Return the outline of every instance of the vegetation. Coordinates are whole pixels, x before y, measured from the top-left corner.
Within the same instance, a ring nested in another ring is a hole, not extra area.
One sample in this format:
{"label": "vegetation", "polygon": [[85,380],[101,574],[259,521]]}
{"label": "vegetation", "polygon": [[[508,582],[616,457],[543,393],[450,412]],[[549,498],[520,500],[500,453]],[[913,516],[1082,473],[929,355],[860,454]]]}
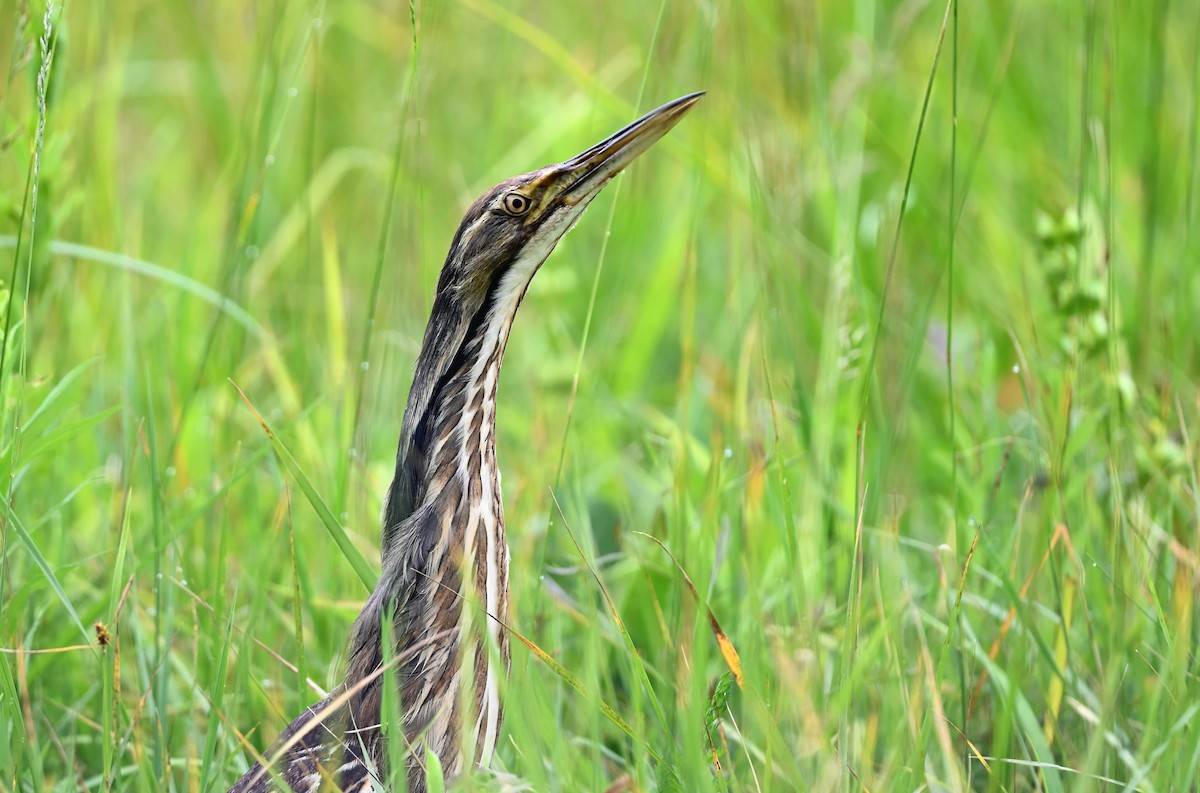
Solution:
{"label": "vegetation", "polygon": [[[377,523],[411,372],[442,257],[467,203],[496,180],[569,156],[664,100],[706,88],[705,102],[600,198],[534,282],[513,333],[501,387],[498,431],[511,549],[514,644],[506,724],[495,767],[540,790],[1193,790],[1200,786],[1196,589],[1200,581],[1200,485],[1196,458],[1200,371],[1199,5],[1161,2],[928,3],[442,2],[56,2],[0,0],[6,78],[0,96],[0,239],[4,344],[0,364],[0,790],[224,790],[295,714],[339,680],[347,629],[377,568]],[[465,789],[495,790],[497,778],[480,774]]]}

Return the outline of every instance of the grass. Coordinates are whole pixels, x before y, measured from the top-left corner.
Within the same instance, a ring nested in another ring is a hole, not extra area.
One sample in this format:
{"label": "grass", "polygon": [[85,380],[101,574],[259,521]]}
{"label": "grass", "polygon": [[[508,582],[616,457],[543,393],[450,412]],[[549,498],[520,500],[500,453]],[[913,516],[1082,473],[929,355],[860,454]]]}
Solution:
{"label": "grass", "polygon": [[[378,564],[377,526],[411,371],[441,260],[465,205],[495,180],[571,155],[658,103],[703,88],[705,102],[599,200],[533,283],[508,349],[497,424],[512,561],[513,668],[497,767],[541,790],[1193,790],[1200,784],[1195,598],[1200,577],[1200,501],[1196,452],[1200,324],[1199,9],[1165,2],[701,4],[397,3],[0,3],[6,76],[0,96],[0,234],[6,307],[0,379],[0,649],[0,790],[224,790],[297,712],[339,681],[345,637]],[[480,775],[463,788],[494,789],[495,779]]]}

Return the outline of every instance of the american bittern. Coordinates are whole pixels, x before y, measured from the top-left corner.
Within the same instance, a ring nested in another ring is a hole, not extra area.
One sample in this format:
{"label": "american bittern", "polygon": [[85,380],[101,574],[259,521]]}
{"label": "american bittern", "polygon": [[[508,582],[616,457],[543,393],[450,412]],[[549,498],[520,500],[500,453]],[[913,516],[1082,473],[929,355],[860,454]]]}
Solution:
{"label": "american bittern", "polygon": [[[499,686],[508,669],[508,556],[494,443],[495,398],[500,367],[512,322],[533,277],[555,246],[612,178],[668,131],[703,95],[697,92],[668,103],[571,159],[502,181],[471,205],[454,237],[441,274],[402,423],[395,476],[387,495],[382,518],[382,576],[352,628],[345,684],[289,724],[268,756],[270,771],[256,764],[231,790],[264,792],[285,784],[297,791],[369,791],[387,777],[390,757],[381,722],[385,641],[394,641],[394,678],[399,687],[409,792],[425,793],[425,752],[435,754],[446,776],[458,775],[471,763],[488,765],[496,747],[503,714]],[[480,608],[464,608],[464,598],[477,602]]]}

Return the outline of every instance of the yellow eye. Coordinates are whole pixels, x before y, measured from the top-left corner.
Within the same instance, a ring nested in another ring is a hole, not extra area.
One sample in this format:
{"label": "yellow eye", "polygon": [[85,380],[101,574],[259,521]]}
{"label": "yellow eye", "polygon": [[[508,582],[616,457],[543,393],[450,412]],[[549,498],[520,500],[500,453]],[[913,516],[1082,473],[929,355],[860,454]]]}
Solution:
{"label": "yellow eye", "polygon": [[528,212],[532,205],[531,199],[519,193],[512,192],[504,195],[502,205],[504,211],[511,216],[519,216]]}

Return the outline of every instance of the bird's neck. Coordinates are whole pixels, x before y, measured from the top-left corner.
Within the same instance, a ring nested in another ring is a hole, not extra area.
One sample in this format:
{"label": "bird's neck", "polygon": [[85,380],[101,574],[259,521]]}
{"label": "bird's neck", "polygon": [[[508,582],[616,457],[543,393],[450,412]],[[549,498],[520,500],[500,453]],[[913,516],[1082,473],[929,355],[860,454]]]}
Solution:
{"label": "bird's neck", "polygon": [[[471,322],[452,356],[430,344],[430,332],[418,362],[398,454],[397,473],[384,508],[383,575],[360,615],[352,635],[347,685],[363,679],[382,663],[380,623],[386,613],[394,614],[396,652],[403,656],[399,669],[406,735],[413,741],[420,736],[431,748],[458,745],[460,727],[476,737],[472,762],[486,761],[494,751],[502,716],[499,687],[509,662],[507,635],[501,626],[507,623],[508,554],[495,449],[495,406],[498,378],[511,320],[507,322]],[[378,685],[372,685],[354,699],[355,720],[374,725],[379,717]],[[467,756],[459,753],[453,763],[462,763]]]}
{"label": "bird's neck", "polygon": [[[477,737],[475,761],[491,759],[502,718],[498,679],[507,674],[508,654],[507,636],[502,626],[508,622],[508,553],[495,445],[495,413],[498,378],[511,322],[500,322],[467,337],[458,368],[449,370],[430,412],[431,420],[420,449],[414,443],[414,461],[425,470],[417,472],[419,494],[414,517],[401,532],[402,557],[412,572],[410,597],[415,600],[408,614],[411,643],[444,631],[459,634],[461,652],[469,658],[470,676],[463,665],[455,673],[460,682],[451,689],[469,688],[472,705],[467,711],[442,720],[435,716],[429,726],[437,743],[437,731],[460,721],[473,723],[468,733]],[[438,701],[440,694],[430,691],[430,703]],[[493,663],[493,653],[498,653],[503,663]],[[415,701],[420,709],[422,692],[417,692]],[[446,740],[458,740],[447,733]]]}
{"label": "bird's neck", "polygon": [[419,508],[448,484],[452,474],[471,480],[478,479],[482,470],[495,471],[494,446],[495,404],[499,374],[513,315],[497,313],[495,306],[483,305],[470,318],[442,310],[436,301],[417,362],[402,425],[397,457],[396,475],[389,490],[383,516],[382,549],[385,560],[391,554],[396,541],[402,540],[400,527]]}
{"label": "bird's neck", "polygon": [[[405,411],[397,457],[396,475],[388,493],[383,514],[382,548],[385,561],[401,537],[400,525],[418,509],[438,480],[439,470],[433,459],[443,448],[470,448],[480,434],[494,440],[494,408],[499,372],[511,326],[531,279],[550,249],[529,250],[500,273],[482,302],[465,309],[456,298],[447,267],[443,269],[417,364]],[[477,454],[463,470],[495,462]],[[468,413],[477,421],[456,434],[461,418]],[[489,442],[478,448],[495,450]]]}
{"label": "bird's neck", "polygon": [[429,407],[424,427],[412,437],[408,463],[413,467],[416,481],[414,509],[440,498],[442,491],[462,489],[461,497],[464,503],[489,513],[494,504],[496,515],[500,517],[499,474],[495,458],[495,409],[499,374],[508,334],[508,322],[481,329],[466,338],[453,366],[447,369]]}

